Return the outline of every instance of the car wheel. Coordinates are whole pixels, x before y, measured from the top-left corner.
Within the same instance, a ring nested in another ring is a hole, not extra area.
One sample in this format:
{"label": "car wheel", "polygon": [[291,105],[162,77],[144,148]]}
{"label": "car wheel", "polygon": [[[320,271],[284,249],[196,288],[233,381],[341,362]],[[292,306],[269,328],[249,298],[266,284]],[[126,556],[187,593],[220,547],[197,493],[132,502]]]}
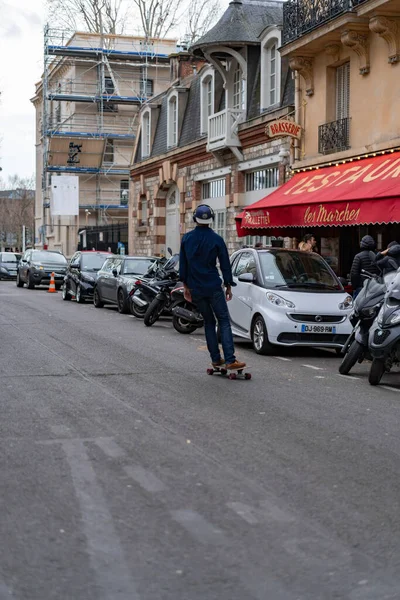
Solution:
{"label": "car wheel", "polygon": [[370,370],[369,375],[369,383],[374,386],[379,384],[383,375],[385,371],[385,362],[380,359],[373,359]]}
{"label": "car wheel", "polygon": [[28,289],[34,289],[35,287],[35,285],[29,273],[27,275],[27,279],[26,284]]}
{"label": "car wheel", "polygon": [[19,271],[17,274],[16,283],[17,287],[22,288],[24,284],[22,281],[21,282]]}
{"label": "car wheel", "polygon": [[118,291],[118,310],[120,314],[126,314],[128,311],[127,303],[126,301],[124,292],[122,288],[121,287]]}
{"label": "car wheel", "polygon": [[71,297],[68,290],[67,285],[65,282],[62,287],[62,299],[65,301],[70,301],[71,299]]}
{"label": "car wheel", "polygon": [[252,337],[253,347],[257,354],[266,355],[274,353],[274,346],[269,342],[265,322],[261,315],[257,315],[253,321],[252,326],[252,332],[251,330]]}
{"label": "car wheel", "polygon": [[101,308],[105,305],[104,304],[101,300],[97,287],[94,290],[94,306],[97,308]]}
{"label": "car wheel", "polygon": [[79,283],[76,289],[76,302],[79,303],[84,303],[84,298],[82,294],[81,285],[80,287]]}

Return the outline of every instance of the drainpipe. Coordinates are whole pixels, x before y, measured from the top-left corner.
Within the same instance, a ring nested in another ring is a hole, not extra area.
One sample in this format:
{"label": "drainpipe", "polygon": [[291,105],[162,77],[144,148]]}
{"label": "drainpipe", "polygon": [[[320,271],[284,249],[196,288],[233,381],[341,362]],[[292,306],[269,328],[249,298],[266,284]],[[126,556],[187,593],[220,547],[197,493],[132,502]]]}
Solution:
{"label": "drainpipe", "polygon": [[[298,124],[302,126],[302,122],[300,109],[301,103],[301,92],[300,77],[299,73],[296,69],[294,72],[295,84],[295,111],[296,119],[295,119]],[[295,139],[294,144],[294,156],[295,162],[300,160],[300,144],[301,140]]]}

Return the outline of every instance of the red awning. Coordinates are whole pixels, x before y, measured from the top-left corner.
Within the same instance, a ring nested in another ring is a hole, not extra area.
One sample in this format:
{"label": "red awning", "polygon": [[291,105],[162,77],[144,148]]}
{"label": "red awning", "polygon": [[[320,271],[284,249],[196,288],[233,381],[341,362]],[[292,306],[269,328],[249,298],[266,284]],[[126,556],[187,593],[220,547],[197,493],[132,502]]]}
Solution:
{"label": "red awning", "polygon": [[296,174],[291,180],[263,199],[249,206],[236,218],[237,230],[240,237],[262,230],[297,227],[336,226],[400,222],[400,153],[392,153],[368,159],[360,160],[356,159],[346,164]]}

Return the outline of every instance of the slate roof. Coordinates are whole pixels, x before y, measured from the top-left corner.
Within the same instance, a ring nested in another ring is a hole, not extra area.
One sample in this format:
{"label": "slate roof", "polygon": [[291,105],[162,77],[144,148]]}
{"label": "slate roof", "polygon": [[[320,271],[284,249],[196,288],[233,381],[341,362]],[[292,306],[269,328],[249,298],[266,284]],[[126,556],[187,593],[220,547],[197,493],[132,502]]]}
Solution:
{"label": "slate roof", "polygon": [[257,45],[260,43],[259,36],[266,27],[270,25],[281,25],[283,20],[283,3],[278,1],[265,0],[233,0],[229,5],[227,9],[215,26],[211,29],[202,37],[194,43],[191,49],[195,54],[202,54],[202,50],[213,45]]}

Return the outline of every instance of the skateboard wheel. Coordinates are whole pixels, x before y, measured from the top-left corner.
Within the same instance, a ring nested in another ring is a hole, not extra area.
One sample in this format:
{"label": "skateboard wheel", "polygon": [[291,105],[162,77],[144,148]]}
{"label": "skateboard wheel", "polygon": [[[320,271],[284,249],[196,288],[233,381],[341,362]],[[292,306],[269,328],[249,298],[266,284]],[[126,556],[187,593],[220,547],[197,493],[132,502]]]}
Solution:
{"label": "skateboard wheel", "polygon": [[207,374],[209,375],[213,375],[214,371],[214,370],[210,368],[208,369],[207,370]]}
{"label": "skateboard wheel", "polygon": [[251,375],[250,373],[246,373],[244,377],[245,377],[246,380],[250,380],[251,379]]}
{"label": "skateboard wheel", "polygon": [[237,379],[237,375],[234,373],[230,373],[228,377],[229,377],[230,380],[235,380]]}
{"label": "skateboard wheel", "polygon": [[222,375],[227,375],[227,370],[225,369],[221,369],[221,371],[220,371]]}

